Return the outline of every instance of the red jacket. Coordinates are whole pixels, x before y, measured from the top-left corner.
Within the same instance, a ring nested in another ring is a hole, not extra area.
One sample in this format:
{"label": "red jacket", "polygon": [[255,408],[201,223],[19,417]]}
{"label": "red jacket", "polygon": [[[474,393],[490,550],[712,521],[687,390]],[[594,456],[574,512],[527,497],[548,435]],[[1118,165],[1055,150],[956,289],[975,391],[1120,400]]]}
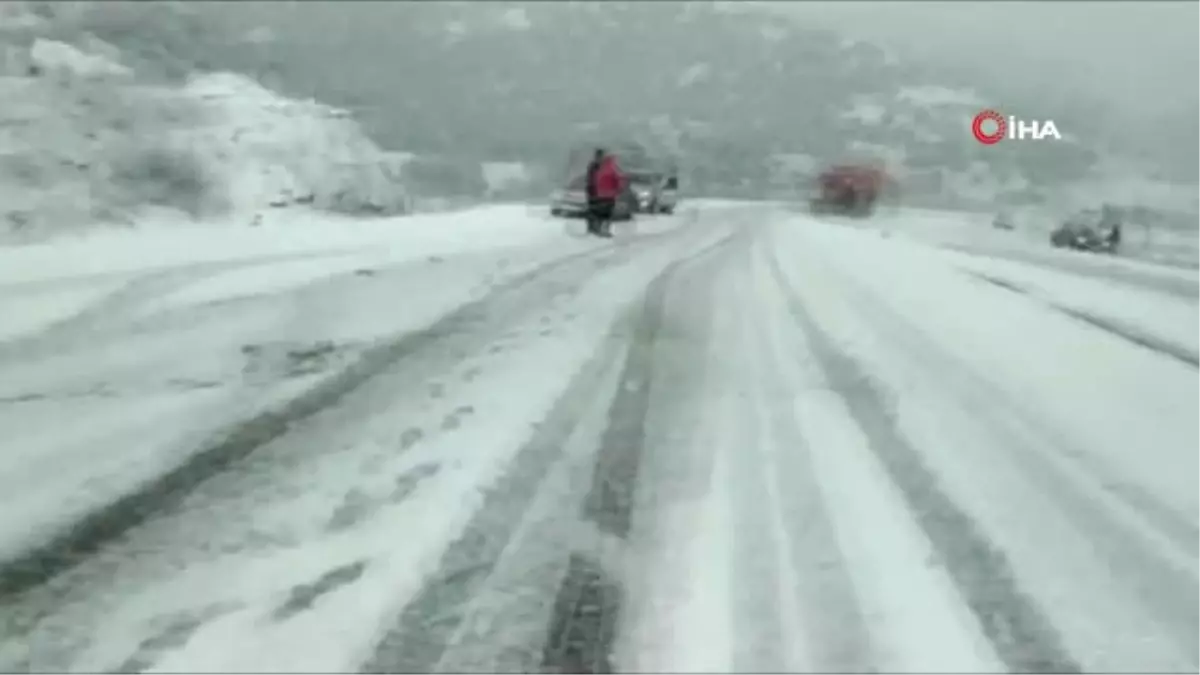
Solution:
{"label": "red jacket", "polygon": [[595,175],[595,194],[598,199],[616,199],[621,192],[625,182],[625,176],[617,165],[614,157],[606,156],[601,162]]}

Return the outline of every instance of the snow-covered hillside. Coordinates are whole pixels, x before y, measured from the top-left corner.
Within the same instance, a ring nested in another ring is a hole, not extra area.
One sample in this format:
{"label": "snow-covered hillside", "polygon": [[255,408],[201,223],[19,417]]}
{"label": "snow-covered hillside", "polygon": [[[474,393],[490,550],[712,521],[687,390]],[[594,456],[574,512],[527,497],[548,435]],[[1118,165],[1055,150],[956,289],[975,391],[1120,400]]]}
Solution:
{"label": "snow-covered hillside", "polygon": [[[391,214],[405,211],[408,203],[399,172],[402,159],[381,151],[344,112],[313,101],[295,101],[276,94],[244,76],[227,73],[198,74],[179,84],[152,83],[114,47],[87,33],[75,34],[70,42],[42,37],[63,32],[61,23],[75,17],[27,3],[6,3],[0,38],[0,210],[0,238],[35,238],[100,222],[128,224],[152,211],[159,220],[233,217],[251,219],[262,209],[297,205],[352,214]],[[69,5],[72,11],[90,11],[87,4]]]}
{"label": "snow-covered hillside", "polygon": [[1063,117],[1063,142],[982,147],[969,136],[969,119],[981,106],[1000,105],[995,94],[902,59],[877,47],[757,12],[755,2],[736,9],[700,3],[500,3],[463,6],[452,3],[305,4],[128,2],[99,3],[6,2],[0,25],[1,93],[7,103],[0,112],[0,231],[27,237],[98,220],[130,223],[150,207],[169,211],[158,218],[250,218],[261,208],[304,205],[358,214],[380,214],[545,195],[559,178],[568,149],[595,142],[610,145],[631,140],[679,159],[683,188],[691,195],[792,198],[810,191],[816,171],[832,162],[867,160],[885,163],[898,179],[897,195],[905,204],[993,211],[1002,205],[1093,206],[1106,199],[1130,208],[1167,208],[1196,217],[1198,189],[1108,150],[1072,141],[1072,118]]}
{"label": "snow-covered hillside", "polygon": [[[266,71],[285,91],[318,95],[357,112],[374,139],[418,154],[541,166],[544,175],[555,175],[569,149],[581,143],[614,143],[632,139],[678,157],[689,189],[715,196],[761,197],[810,188],[812,176],[775,161],[776,155],[813,157],[816,165],[862,159],[885,162],[903,181],[905,199],[943,206],[985,208],[997,203],[1055,202],[1061,190],[1096,184],[1099,164],[1128,160],[1099,139],[1085,114],[1026,106],[955,70],[905,59],[877,45],[786,20],[756,3],[613,3],[374,3],[347,10],[338,4],[306,3],[282,12],[271,4],[212,5],[220,11],[196,10],[210,32],[244,32],[248,26],[271,26],[272,39],[215,50],[186,35],[170,42],[172,49],[188,49],[229,69]],[[997,107],[1013,115],[1053,115],[1064,133],[1062,142],[981,147],[970,134],[970,119],[985,107]],[[481,197],[496,191],[472,176],[469,187]],[[1127,168],[1126,173],[1148,173],[1141,166]]]}

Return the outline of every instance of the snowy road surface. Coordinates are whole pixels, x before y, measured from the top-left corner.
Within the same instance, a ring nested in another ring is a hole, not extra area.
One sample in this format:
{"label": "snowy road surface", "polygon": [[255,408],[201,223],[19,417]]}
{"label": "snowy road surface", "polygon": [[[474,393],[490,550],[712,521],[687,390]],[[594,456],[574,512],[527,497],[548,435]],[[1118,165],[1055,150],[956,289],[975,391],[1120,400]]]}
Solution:
{"label": "snowy road surface", "polygon": [[516,206],[368,224],[272,226],[243,232],[167,233],[0,251],[0,671],[383,672],[1194,671],[1198,669],[1198,320],[1195,272],[1177,271],[1167,285],[939,248],[758,205],[705,203],[675,217],[642,220],[610,242],[564,236],[564,226]]}

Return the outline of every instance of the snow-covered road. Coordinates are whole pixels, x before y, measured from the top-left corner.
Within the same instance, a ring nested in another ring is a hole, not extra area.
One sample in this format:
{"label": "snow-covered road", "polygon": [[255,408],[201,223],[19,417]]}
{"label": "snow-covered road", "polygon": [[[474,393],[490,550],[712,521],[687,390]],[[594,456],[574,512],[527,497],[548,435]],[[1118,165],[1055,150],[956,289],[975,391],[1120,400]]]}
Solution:
{"label": "snow-covered road", "polygon": [[164,232],[152,249],[101,240],[0,253],[0,671],[380,672],[1193,671],[1200,667],[1198,310],[1195,272],[1172,270],[1166,285],[942,248],[793,214],[771,205],[702,203],[675,217],[642,220],[610,242],[564,236],[562,225],[514,206],[350,227],[322,237],[309,227],[188,236]]}

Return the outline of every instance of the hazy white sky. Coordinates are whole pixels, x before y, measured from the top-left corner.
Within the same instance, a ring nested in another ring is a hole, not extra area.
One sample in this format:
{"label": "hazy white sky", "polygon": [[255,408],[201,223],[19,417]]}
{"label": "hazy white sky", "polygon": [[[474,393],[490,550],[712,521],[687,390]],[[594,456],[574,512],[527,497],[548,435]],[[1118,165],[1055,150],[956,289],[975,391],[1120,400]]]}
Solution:
{"label": "hazy white sky", "polygon": [[1024,86],[1067,88],[1099,96],[1131,112],[1148,105],[1170,107],[1195,106],[1200,88],[1200,4],[1194,0],[1062,1],[1020,2],[956,0],[927,1],[829,1],[764,3],[776,11],[787,12],[801,21],[857,33],[905,51],[914,51],[940,61],[955,60],[958,64]]}

